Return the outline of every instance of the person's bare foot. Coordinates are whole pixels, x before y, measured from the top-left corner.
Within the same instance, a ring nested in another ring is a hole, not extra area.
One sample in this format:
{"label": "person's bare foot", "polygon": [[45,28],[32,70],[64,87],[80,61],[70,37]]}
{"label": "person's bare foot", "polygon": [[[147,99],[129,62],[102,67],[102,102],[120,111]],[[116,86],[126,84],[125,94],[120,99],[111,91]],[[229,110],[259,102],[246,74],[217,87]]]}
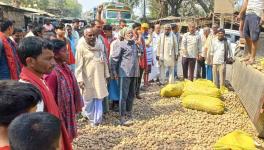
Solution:
{"label": "person's bare foot", "polygon": [[245,62],[250,60],[250,56],[247,56],[239,60],[242,62],[245,61]]}
{"label": "person's bare foot", "polygon": [[255,64],[255,59],[254,58],[250,58],[246,63],[247,65],[251,65]]}

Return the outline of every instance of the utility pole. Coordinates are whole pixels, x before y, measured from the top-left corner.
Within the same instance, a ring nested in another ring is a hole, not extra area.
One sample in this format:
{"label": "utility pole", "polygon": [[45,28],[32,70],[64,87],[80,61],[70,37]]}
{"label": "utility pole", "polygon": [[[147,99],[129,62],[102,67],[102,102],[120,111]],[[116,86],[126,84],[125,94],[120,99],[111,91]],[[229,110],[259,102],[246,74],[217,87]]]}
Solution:
{"label": "utility pole", "polygon": [[146,19],[146,0],[144,0],[143,3],[143,12],[144,10],[143,15],[143,19]]}

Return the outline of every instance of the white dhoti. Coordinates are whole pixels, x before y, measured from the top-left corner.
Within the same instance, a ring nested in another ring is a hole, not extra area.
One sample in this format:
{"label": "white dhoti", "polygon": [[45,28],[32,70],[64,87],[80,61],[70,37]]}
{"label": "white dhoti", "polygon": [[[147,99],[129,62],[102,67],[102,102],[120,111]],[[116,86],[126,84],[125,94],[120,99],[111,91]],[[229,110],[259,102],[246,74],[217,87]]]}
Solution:
{"label": "white dhoti", "polygon": [[151,68],[151,72],[149,76],[149,80],[157,80],[159,78],[160,74],[160,69],[158,61],[156,59],[156,51],[153,47],[153,54],[152,52],[153,58],[153,63]]}
{"label": "white dhoti", "polygon": [[88,118],[91,123],[91,125],[97,125],[101,123],[102,122],[103,112],[102,100],[98,99],[92,99],[94,100],[86,101],[85,100],[85,105],[83,109],[83,115]]}

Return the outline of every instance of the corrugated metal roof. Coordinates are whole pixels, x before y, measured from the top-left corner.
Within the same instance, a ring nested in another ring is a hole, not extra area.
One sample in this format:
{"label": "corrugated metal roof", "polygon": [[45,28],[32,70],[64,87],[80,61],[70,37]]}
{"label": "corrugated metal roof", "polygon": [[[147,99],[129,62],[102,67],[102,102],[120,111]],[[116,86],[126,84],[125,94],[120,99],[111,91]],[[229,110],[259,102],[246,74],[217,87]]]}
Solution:
{"label": "corrugated metal roof", "polygon": [[0,6],[12,7],[12,8],[24,11],[29,12],[36,14],[41,15],[52,17],[55,17],[55,15],[50,13],[46,12],[45,11],[32,8],[20,7],[18,8],[6,3],[0,2]]}
{"label": "corrugated metal roof", "polygon": [[42,10],[31,8],[20,7],[22,8],[22,9],[33,12],[36,14],[40,15],[44,15],[52,17],[55,17],[55,15]]}

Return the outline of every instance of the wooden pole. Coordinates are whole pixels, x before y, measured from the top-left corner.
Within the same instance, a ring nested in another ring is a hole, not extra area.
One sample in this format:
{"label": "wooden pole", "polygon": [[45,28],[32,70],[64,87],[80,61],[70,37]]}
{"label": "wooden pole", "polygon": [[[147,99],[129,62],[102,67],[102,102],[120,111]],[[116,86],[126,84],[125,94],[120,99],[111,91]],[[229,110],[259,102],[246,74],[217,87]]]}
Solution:
{"label": "wooden pole", "polygon": [[223,28],[224,28],[224,14],[222,12],[220,15],[220,27]]}
{"label": "wooden pole", "polygon": [[234,19],[234,15],[232,13],[232,19],[231,26],[231,30],[233,30]]}
{"label": "wooden pole", "polygon": [[214,16],[215,17],[214,13],[213,12],[212,21],[212,26],[215,22]]}

